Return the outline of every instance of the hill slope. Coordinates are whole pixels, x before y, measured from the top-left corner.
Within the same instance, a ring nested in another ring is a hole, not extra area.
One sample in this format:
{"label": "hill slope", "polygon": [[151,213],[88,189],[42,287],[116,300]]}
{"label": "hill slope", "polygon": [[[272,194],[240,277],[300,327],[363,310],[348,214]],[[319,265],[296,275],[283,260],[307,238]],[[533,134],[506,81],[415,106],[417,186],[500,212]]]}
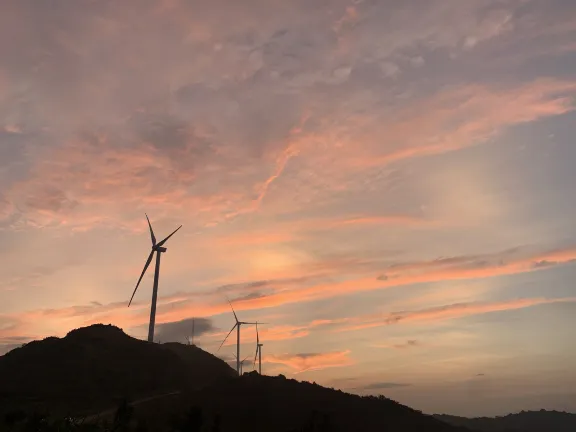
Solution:
{"label": "hill slope", "polygon": [[51,337],[40,341],[31,342],[0,357],[0,406],[38,406],[53,410],[91,408],[113,404],[116,400],[125,396],[136,397],[170,391],[188,389],[211,384],[225,377],[235,376],[234,371],[223,361],[196,347],[177,344],[158,345],[135,339],[127,335],[118,327],[99,324],[70,331],[64,338]]}
{"label": "hill slope", "polygon": [[525,411],[500,417],[488,418],[490,417],[469,418],[446,415],[435,415],[434,417],[448,423],[455,425],[464,426],[482,432],[517,432],[572,432],[576,431],[576,414],[563,412],[539,410],[541,411]]}
{"label": "hill slope", "polygon": [[[215,416],[220,416],[220,432],[296,432],[316,430],[346,432],[378,431],[387,432],[415,431],[438,432],[457,432],[469,430],[449,425],[384,397],[361,397],[309,383],[278,377],[259,376],[255,371],[197,391],[154,401],[138,406],[135,413],[136,417],[148,425],[150,430],[161,430],[162,425],[175,415],[184,413],[192,406],[201,408],[206,427],[211,428]],[[306,429],[313,421],[317,429]]]}

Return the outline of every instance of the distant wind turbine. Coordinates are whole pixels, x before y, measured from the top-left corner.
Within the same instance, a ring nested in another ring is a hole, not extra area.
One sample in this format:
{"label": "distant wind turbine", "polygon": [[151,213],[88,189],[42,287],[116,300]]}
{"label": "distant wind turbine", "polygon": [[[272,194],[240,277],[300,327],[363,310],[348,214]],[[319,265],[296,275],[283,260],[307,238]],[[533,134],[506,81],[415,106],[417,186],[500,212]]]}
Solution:
{"label": "distant wind turbine", "polygon": [[148,342],[153,342],[154,338],[154,330],[156,310],[160,265],[161,253],[167,252],[167,248],[163,247],[167,240],[177,232],[182,226],[180,226],[163,240],[157,243],[149,218],[146,213],[146,217],[148,224],[152,242],[152,249],[149,255],[143,270],[139,278],[128,305],[128,308],[132,301],[142,279],[150,263],[155,252],[156,252],[156,259],[153,290],[150,317],[148,337]]}
{"label": "distant wind turbine", "polygon": [[259,338],[258,326],[258,322],[256,322],[256,337],[257,335],[256,344],[256,350],[253,365],[255,369],[256,365],[256,359],[258,356],[258,368],[260,376],[262,374],[261,363],[262,357],[261,359],[262,354],[261,353],[263,344],[260,343]]}
{"label": "distant wind turbine", "polygon": [[[240,377],[243,373],[243,366],[244,362],[248,359],[249,356],[246,356],[241,362],[240,360],[239,372]],[[233,354],[234,358],[238,359],[235,354]]]}
{"label": "distant wind turbine", "polygon": [[235,328],[237,329],[237,351],[235,356],[237,365],[237,372],[239,376],[241,374],[240,353],[240,331],[241,325],[247,324],[248,325],[253,325],[257,323],[253,322],[243,322],[239,321],[233,307],[231,302],[228,300],[236,321],[234,325],[230,331],[222,342],[218,350],[219,351],[227,339]]}
{"label": "distant wind turbine", "polygon": [[195,325],[195,320],[193,317],[192,322],[192,331],[191,336],[186,336],[186,340],[188,345],[194,345],[194,336],[195,328],[194,323]]}

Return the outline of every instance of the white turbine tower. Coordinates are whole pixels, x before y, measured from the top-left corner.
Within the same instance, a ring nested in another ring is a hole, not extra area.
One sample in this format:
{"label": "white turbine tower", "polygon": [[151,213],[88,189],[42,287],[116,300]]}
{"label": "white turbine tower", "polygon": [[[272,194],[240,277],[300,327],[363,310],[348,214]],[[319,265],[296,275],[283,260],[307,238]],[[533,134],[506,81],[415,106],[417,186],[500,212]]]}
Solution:
{"label": "white turbine tower", "polygon": [[227,339],[235,328],[237,329],[237,346],[236,355],[237,371],[238,375],[241,375],[240,348],[240,331],[241,325],[245,324],[250,325],[257,324],[253,322],[243,322],[239,321],[235,312],[233,308],[232,303],[228,300],[236,321],[234,325],[230,331],[222,342],[218,350],[218,352]]}
{"label": "white turbine tower", "polygon": [[149,343],[154,341],[154,330],[156,310],[160,264],[161,254],[166,252],[167,248],[163,247],[167,240],[177,232],[182,226],[179,227],[164,239],[157,243],[150,221],[147,215],[146,215],[152,242],[152,249],[149,255],[143,270],[139,278],[128,305],[129,308],[140,283],[153,257],[154,253],[156,253],[156,259],[154,279],[149,326],[148,339]]}
{"label": "white turbine tower", "polygon": [[256,366],[256,360],[258,356],[258,369],[260,376],[262,373],[261,363],[262,359],[262,348],[263,344],[261,343],[260,342],[259,337],[258,326],[258,322],[256,322],[256,337],[257,335],[256,342],[256,350],[253,364],[254,370]]}
{"label": "white turbine tower", "polygon": [[[240,360],[239,372],[240,377],[243,373],[243,366],[244,362],[248,359],[249,356],[246,356],[241,362]],[[238,359],[237,358],[235,354],[233,354],[234,358]]]}

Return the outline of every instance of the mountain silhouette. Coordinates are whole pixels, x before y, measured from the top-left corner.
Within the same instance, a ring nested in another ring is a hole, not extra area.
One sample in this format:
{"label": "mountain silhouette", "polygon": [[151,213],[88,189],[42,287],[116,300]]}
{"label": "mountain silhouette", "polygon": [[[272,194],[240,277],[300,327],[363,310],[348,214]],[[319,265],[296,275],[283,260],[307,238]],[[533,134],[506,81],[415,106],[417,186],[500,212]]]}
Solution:
{"label": "mountain silhouette", "polygon": [[564,412],[540,410],[541,411],[523,411],[519,413],[496,417],[487,417],[469,418],[447,415],[435,415],[434,417],[440,420],[453,425],[467,427],[476,431],[483,432],[572,432],[576,431],[576,414]]}
{"label": "mountain silhouette", "polygon": [[361,397],[311,383],[288,379],[281,375],[276,377],[262,376],[255,372],[249,372],[241,377],[210,386],[194,393],[181,396],[186,405],[198,406],[209,415],[224,414],[221,426],[223,431],[247,431],[256,432],[283,431],[290,432],[314,430],[362,432],[383,431],[392,432],[409,431],[450,432],[463,431],[468,429],[451,426],[441,421],[382,396]]}
{"label": "mountain silhouette", "polygon": [[124,397],[136,398],[208,385],[226,377],[235,376],[235,371],[222,360],[194,346],[169,343],[165,344],[155,344],[133,338],[125,334],[120,328],[110,325],[99,324],[70,331],[64,338],[50,337],[40,341],[31,342],[0,357],[0,407],[35,407],[52,411],[73,410],[92,410],[99,407],[107,407]]}
{"label": "mountain silhouette", "polygon": [[[283,376],[269,377],[252,372],[240,377],[223,361],[197,347],[175,343],[157,344],[134,339],[117,327],[99,324],[71,331],[63,338],[52,337],[27,344],[0,357],[0,415],[14,420],[16,410],[29,413],[37,421],[39,412],[50,413],[52,418],[75,417],[123,419],[123,430],[131,430],[132,424],[138,424],[139,430],[159,431],[166,430],[212,430],[222,432],[249,432],[374,431],[398,432],[408,430],[434,432],[453,432],[467,430],[444,422],[381,396],[360,397],[310,383],[287,379]],[[175,422],[189,426],[173,428]]]}

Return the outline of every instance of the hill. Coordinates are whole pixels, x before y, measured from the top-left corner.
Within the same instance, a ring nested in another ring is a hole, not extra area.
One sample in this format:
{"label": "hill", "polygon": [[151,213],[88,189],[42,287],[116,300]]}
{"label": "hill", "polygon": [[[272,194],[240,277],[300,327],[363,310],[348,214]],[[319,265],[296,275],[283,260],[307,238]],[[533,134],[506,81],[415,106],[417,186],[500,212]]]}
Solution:
{"label": "hill", "polygon": [[222,378],[234,376],[235,372],[223,361],[197,347],[178,344],[155,344],[132,338],[115,326],[99,324],[71,331],[63,338],[50,337],[40,341],[31,342],[0,357],[0,406],[4,411],[13,407],[34,407],[58,412],[64,410],[81,411],[110,406],[125,396],[137,398],[160,393],[194,388],[215,383]]}
{"label": "hill", "polygon": [[134,414],[140,424],[146,424],[150,430],[162,430],[162,425],[172,422],[168,420],[189,412],[190,407],[194,407],[201,411],[205,429],[210,431],[215,418],[219,416],[220,432],[305,432],[309,431],[368,432],[379,431],[394,432],[409,431],[444,432],[461,432],[469,430],[450,425],[384,397],[363,397],[324,387],[313,383],[301,382],[280,376],[276,377],[260,376],[255,371],[196,391],[153,401],[137,406]]}
{"label": "hill", "polygon": [[[48,412],[52,420],[67,416],[88,418],[88,422],[123,419],[124,425],[119,429],[158,431],[169,430],[211,430],[236,432],[369,431],[401,431],[454,432],[463,430],[383,397],[362,397],[304,382],[278,377],[261,376],[254,372],[238,377],[225,362],[196,347],[176,343],[154,344],[132,338],[116,327],[100,324],[71,331],[63,338],[52,337],[27,344],[0,357],[0,410],[9,414],[3,420],[20,418],[22,428],[8,430],[40,430],[25,422],[41,420],[33,412]],[[125,398],[133,402],[129,405],[124,404],[119,418],[114,409]],[[44,424],[42,430],[73,430],[60,425],[51,429]],[[219,428],[213,428],[214,418],[220,418]],[[203,423],[203,429],[192,425]],[[91,430],[106,430],[102,427]]]}
{"label": "hill", "polygon": [[470,418],[461,417],[446,415],[435,415],[435,418],[453,425],[462,426],[481,432],[570,432],[576,431],[576,414],[563,412],[539,410],[541,411],[525,411],[515,414],[492,418],[488,417]]}

